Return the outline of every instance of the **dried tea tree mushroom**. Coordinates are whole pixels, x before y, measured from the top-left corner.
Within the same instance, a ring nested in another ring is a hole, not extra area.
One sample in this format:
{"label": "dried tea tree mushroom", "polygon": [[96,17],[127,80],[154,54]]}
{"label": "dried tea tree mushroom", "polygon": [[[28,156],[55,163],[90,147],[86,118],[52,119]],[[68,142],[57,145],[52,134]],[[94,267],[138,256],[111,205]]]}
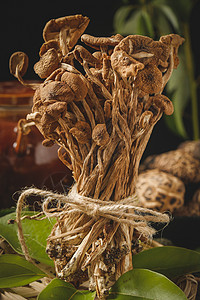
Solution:
{"label": "dried tea tree mushroom", "polygon": [[159,41],[155,41],[149,37],[137,35],[130,35],[125,38],[119,44],[116,48],[116,50],[123,50],[135,59],[141,62],[146,65],[150,63],[156,65],[157,67],[160,63],[164,64],[168,60],[170,52],[170,48],[166,45],[163,43]]}
{"label": "dried tea tree mushroom", "polygon": [[191,156],[190,154],[180,149],[178,150],[171,151],[157,155],[150,156],[146,158],[141,167],[142,170],[153,169],[158,169],[171,174],[181,179],[184,183],[194,182],[200,182],[200,161]]}
{"label": "dried tea tree mushroom", "polygon": [[97,124],[93,130],[92,133],[92,138],[96,143],[97,145],[102,146],[106,145],[108,143],[109,139],[109,135],[107,131],[106,126],[105,124]]}
{"label": "dried tea tree mushroom", "polygon": [[137,88],[146,94],[157,94],[161,90],[163,82],[162,81],[162,73],[155,65],[147,64],[139,73],[138,71],[138,75],[136,78],[135,83],[134,83]]}
{"label": "dried tea tree mushroom", "polygon": [[176,34],[168,34],[170,35],[162,36],[160,39],[161,42],[166,45],[172,47],[173,51],[173,55],[174,67],[176,69],[179,63],[178,52],[179,46],[184,42],[184,38],[183,38]]}
{"label": "dried tea tree mushroom", "polygon": [[140,174],[139,174],[136,186],[136,192],[138,196],[139,204],[144,207],[155,209],[162,212],[167,211],[173,212],[176,209],[178,209],[183,206],[184,202],[185,187],[182,181],[176,177],[170,174],[161,171],[157,169],[149,170]]}
{"label": "dried tea tree mushroom", "polygon": [[68,16],[50,20],[45,26],[43,32],[43,37],[45,41],[46,42],[51,40],[55,40],[59,42],[61,50],[62,50],[62,54],[65,55],[72,49],[77,42],[80,37],[87,27],[89,23],[89,18],[81,15],[76,15],[72,16]]}
{"label": "dried tea tree mushroom", "polygon": [[[25,195],[32,192],[41,194],[44,198],[43,211],[48,218],[54,216],[57,220],[47,241],[47,253],[54,262],[57,276],[77,286],[88,280],[90,290],[96,290],[98,298],[104,299],[112,284],[124,273],[132,269],[132,254],[137,252],[133,246],[137,244],[140,236],[147,244],[154,231],[149,222],[167,223],[170,217],[155,210],[150,210],[146,207],[138,207],[135,198],[139,164],[154,126],[165,113],[170,115],[173,111],[173,105],[167,97],[161,94],[177,62],[177,49],[183,40],[177,36],[167,36],[159,41],[155,41],[148,37],[132,35],[125,38],[118,34],[108,37],[95,37],[83,33],[89,23],[89,19],[80,15],[64,17],[49,21],[44,28],[43,35],[45,41],[40,50],[40,60],[35,66],[35,70],[41,78],[46,78],[36,89],[33,100],[32,112],[27,117],[27,121],[34,122],[44,137],[44,146],[50,146],[55,143],[59,145],[58,156],[63,163],[72,170],[75,184],[69,194],[63,195],[40,190],[29,190],[19,198],[17,221],[20,229],[20,211]],[[166,202],[171,210],[180,205],[181,201],[175,201],[179,196],[174,195]],[[167,184],[173,184],[168,173],[163,180],[163,196]],[[80,37],[87,47],[75,45]],[[74,58],[81,67],[82,73],[74,67]],[[50,209],[51,201],[59,203],[55,210]],[[30,258],[25,245],[23,245],[26,258]],[[158,202],[155,207],[166,207],[164,203]],[[19,236],[23,241],[23,234],[19,229]],[[177,180],[180,190],[183,185]],[[21,76],[17,75],[19,80],[24,83]],[[196,172],[193,167],[192,174]],[[181,189],[179,197],[183,193]]]}
{"label": "dried tea tree mushroom", "polygon": [[19,81],[21,83],[25,86],[31,87],[31,88],[35,90],[36,89],[39,87],[39,84],[27,84],[22,78],[26,72],[28,67],[28,56],[23,52],[16,52],[12,54],[9,60],[9,65],[10,73],[16,77]]}
{"label": "dried tea tree mushroom", "polygon": [[63,55],[62,54],[60,50],[60,46],[58,41],[56,40],[50,40],[47,42],[43,43],[43,44],[40,49],[39,54],[41,58],[49,49],[55,49],[57,51],[59,58]]}
{"label": "dried tea tree mushroom", "polygon": [[132,77],[134,81],[139,70],[142,70],[144,67],[144,65],[134,59],[125,52],[126,51],[115,51],[114,52],[111,57],[111,63],[113,70],[119,74],[122,78],[125,78]]}
{"label": "dried tea tree mushroom", "polygon": [[82,35],[81,40],[82,41],[87,45],[97,50],[106,50],[110,47],[114,48],[123,38],[124,37],[119,34],[117,34],[110,37],[95,37],[87,34],[83,34],[85,35]]}
{"label": "dried tea tree mushroom", "polygon": [[26,72],[28,67],[28,56],[23,52],[16,52],[12,54],[10,58],[9,65],[10,70],[11,74],[15,76],[16,77],[20,74],[23,78],[23,76]]}
{"label": "dried tea tree mushroom", "polygon": [[157,94],[151,97],[150,98],[153,103],[158,107],[167,115],[169,115],[173,114],[174,110],[173,104],[172,103],[169,98],[164,95]]}
{"label": "dried tea tree mushroom", "polygon": [[34,69],[35,73],[39,75],[41,79],[42,78],[46,78],[54,71],[59,67],[60,61],[57,52],[54,48],[51,48],[41,56],[40,60],[34,65]]}

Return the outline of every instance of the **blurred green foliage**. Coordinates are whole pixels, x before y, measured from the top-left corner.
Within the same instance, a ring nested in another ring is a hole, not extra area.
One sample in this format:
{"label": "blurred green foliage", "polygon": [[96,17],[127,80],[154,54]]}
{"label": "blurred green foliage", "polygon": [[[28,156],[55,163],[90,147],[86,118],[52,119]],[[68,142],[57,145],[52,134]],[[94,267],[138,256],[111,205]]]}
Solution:
{"label": "blurred green foliage", "polygon": [[[183,46],[181,46],[179,51],[180,63],[177,69],[173,73],[166,87],[165,92],[173,102],[174,106],[174,112],[172,116],[166,116],[166,122],[169,128],[175,133],[186,139],[199,139],[198,101],[197,92],[197,85],[194,73],[194,54],[193,56],[190,34],[190,17],[195,1],[189,0],[124,0],[121,5],[117,10],[114,16],[114,28],[115,32],[125,35],[136,34],[149,36],[154,39],[159,39],[160,36],[172,33],[177,33],[185,38],[185,42]],[[191,114],[189,123],[191,123],[192,133],[190,137],[185,127],[184,119],[186,108],[191,104]]]}

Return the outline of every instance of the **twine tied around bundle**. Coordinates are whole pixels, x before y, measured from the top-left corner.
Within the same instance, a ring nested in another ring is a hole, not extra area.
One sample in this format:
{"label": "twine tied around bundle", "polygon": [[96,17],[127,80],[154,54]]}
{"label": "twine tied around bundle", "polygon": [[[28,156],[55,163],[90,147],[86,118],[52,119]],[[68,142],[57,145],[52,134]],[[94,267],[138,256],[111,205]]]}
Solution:
{"label": "twine tied around bundle", "polygon": [[[118,201],[103,201],[99,199],[94,199],[78,194],[75,184],[67,195],[65,194],[61,194],[35,188],[28,188],[22,192],[18,200],[16,214],[16,220],[18,227],[18,236],[22,249],[27,260],[31,260],[28,249],[25,242],[22,226],[22,219],[29,218],[39,220],[54,217],[58,218],[71,213],[82,213],[87,215],[96,220],[100,218],[108,219],[121,224],[125,224],[132,226],[140,232],[140,234],[150,238],[155,233],[155,229],[151,227],[150,222],[155,223],[169,223],[170,219],[170,215],[157,212],[150,209],[144,208],[137,206],[137,197],[134,195]],[[31,217],[27,216],[21,217],[23,205],[27,197],[32,195],[40,196],[43,199],[42,212]],[[49,208],[49,204],[56,201],[59,203],[55,209]]]}

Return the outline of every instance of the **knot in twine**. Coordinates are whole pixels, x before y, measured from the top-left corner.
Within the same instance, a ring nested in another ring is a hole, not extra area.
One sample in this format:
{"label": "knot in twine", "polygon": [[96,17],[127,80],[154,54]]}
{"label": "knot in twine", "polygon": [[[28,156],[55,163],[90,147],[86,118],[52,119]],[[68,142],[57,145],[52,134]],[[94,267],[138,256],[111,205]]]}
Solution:
{"label": "knot in twine", "polygon": [[[29,195],[36,195],[41,197],[44,199],[43,204],[43,213],[46,216],[42,218],[59,217],[76,212],[80,212],[96,219],[103,218],[117,222],[120,224],[126,224],[135,228],[142,235],[150,237],[154,234],[156,230],[150,226],[149,222],[158,223],[169,223],[170,219],[169,215],[154,211],[153,210],[136,206],[137,198],[135,195],[128,197],[118,201],[103,201],[99,199],[94,199],[78,194],[76,184],[75,184],[67,195],[55,193],[50,191],[34,188],[30,188],[22,192],[18,200],[16,214],[16,221],[18,225],[18,235],[25,257],[29,260],[31,260],[25,242],[22,229],[21,218],[21,213],[24,202]],[[59,203],[55,209],[49,208],[49,204],[53,201],[55,206],[55,199]],[[41,213],[33,217],[35,220]]]}

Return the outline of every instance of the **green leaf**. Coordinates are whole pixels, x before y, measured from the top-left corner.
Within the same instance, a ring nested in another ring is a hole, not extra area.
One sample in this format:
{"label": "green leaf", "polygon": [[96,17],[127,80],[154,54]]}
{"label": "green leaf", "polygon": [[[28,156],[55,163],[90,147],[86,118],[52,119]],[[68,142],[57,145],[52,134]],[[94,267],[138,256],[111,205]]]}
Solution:
{"label": "green leaf", "polygon": [[163,4],[157,4],[156,7],[168,20],[169,22],[173,27],[177,33],[180,31],[179,24],[179,22],[176,15],[171,7]]}
{"label": "green leaf", "polygon": [[124,25],[127,20],[128,17],[131,12],[134,8],[136,6],[131,5],[127,5],[119,8],[116,12],[114,16],[113,25],[116,32],[119,33],[123,34],[124,30]]}
{"label": "green leaf", "polygon": [[171,25],[165,15],[159,10],[156,10],[155,8],[155,21],[154,19],[155,27],[156,28],[158,33],[157,34],[159,39],[160,36],[169,34],[173,32],[172,26]]}
{"label": "green leaf", "polygon": [[16,211],[16,208],[8,208],[0,210],[0,217],[5,216],[3,215],[9,214]]}
{"label": "green leaf", "polygon": [[169,246],[162,247],[158,247],[143,251],[138,254],[133,256],[133,268],[143,268],[158,272],[170,278],[174,278],[174,277],[183,275],[188,273],[199,272],[200,270],[200,253],[195,251],[179,247]]}
{"label": "green leaf", "polygon": [[[31,257],[37,260],[42,263],[46,264],[53,267],[53,262],[46,253],[46,241],[52,229],[52,228],[56,221],[54,218],[50,220],[46,219],[38,221],[37,220],[23,219],[22,224],[25,240]],[[0,218],[0,234],[13,248],[18,254],[23,254],[18,238],[17,233],[17,223],[12,224],[8,224],[8,220],[13,219],[16,217],[15,213],[11,213],[4,216]],[[26,211],[25,214],[28,215],[32,215],[35,213]]]}
{"label": "green leaf", "polygon": [[140,30],[138,30],[138,34],[145,35],[146,35],[153,38],[154,36],[154,31],[152,21],[150,15],[146,12],[148,11],[143,10],[142,9],[141,14],[139,25]]}
{"label": "green leaf", "polygon": [[[193,8],[196,1],[186,0],[175,0],[177,1],[171,0],[165,0],[165,3],[173,9],[174,13],[177,15],[181,22],[189,22],[190,15],[191,15],[192,8]],[[161,0],[157,0],[159,1]]]}
{"label": "green leaf", "polygon": [[84,291],[78,290],[71,284],[63,281],[59,279],[55,279],[51,281],[51,283],[38,295],[38,300],[52,300],[50,299],[59,300],[64,300],[68,299],[73,300],[92,300],[95,298],[96,292]]}
{"label": "green leaf", "polygon": [[124,299],[128,300],[135,299],[142,299],[153,300],[157,299],[168,300],[185,300],[187,299],[184,293],[172,282],[169,279],[162,275],[152,271],[143,269],[136,269],[129,271],[121,276],[111,289],[108,299],[115,299],[120,300]]}
{"label": "green leaf", "polygon": [[124,25],[121,33],[125,35],[134,34],[141,34],[139,26],[140,26],[141,10],[135,10],[130,16],[126,22],[124,22]]}
{"label": "green leaf", "polygon": [[166,91],[169,97],[172,101],[174,105],[174,113],[170,116],[167,118],[169,123],[171,119],[175,119],[173,121],[175,125],[174,131],[175,133],[180,135],[186,139],[187,135],[185,128],[183,119],[184,113],[184,111],[188,102],[190,98],[190,93],[189,82],[186,68],[185,63],[181,56],[179,65],[177,69],[173,71],[172,75],[166,87]]}
{"label": "green leaf", "polygon": [[39,269],[35,266],[27,261],[23,258],[17,255],[10,254],[0,255],[0,288],[9,288],[13,287],[22,286],[46,276],[46,274],[44,273]]}

